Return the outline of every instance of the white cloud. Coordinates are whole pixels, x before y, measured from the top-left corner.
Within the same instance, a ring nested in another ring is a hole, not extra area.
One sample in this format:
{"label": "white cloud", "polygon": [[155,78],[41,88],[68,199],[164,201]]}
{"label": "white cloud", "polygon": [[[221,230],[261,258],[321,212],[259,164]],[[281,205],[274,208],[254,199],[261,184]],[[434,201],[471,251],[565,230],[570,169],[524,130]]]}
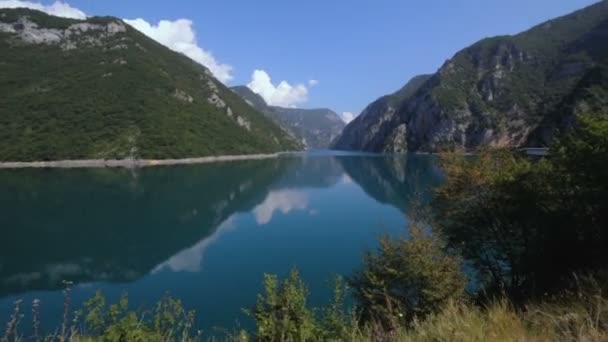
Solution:
{"label": "white cloud", "polygon": [[216,78],[225,83],[229,81],[233,78],[232,71],[232,66],[218,62],[211,52],[204,49],[198,45],[196,38],[196,34],[193,28],[193,22],[187,19],[179,19],[174,21],[164,20],[159,21],[156,25],[149,23],[143,19],[139,18],[134,20],[125,19],[124,21],[151,38],[175,51],[180,52],[208,68]]}
{"label": "white cloud", "polygon": [[55,16],[78,19],[86,19],[86,14],[82,11],[76,8],[70,6],[69,4],[59,1],[54,2],[52,5],[44,5],[40,3],[36,3],[27,1],[15,0],[0,0],[0,8],[27,8],[41,11]]}
{"label": "white cloud", "polygon": [[281,81],[278,85],[274,85],[270,76],[265,70],[254,70],[251,81],[247,86],[254,92],[263,97],[266,102],[270,105],[286,107],[294,107],[299,104],[306,102],[308,99],[308,87],[303,84],[292,85],[285,81]]}
{"label": "white cloud", "polygon": [[153,274],[166,269],[175,272],[185,272],[196,273],[200,272],[203,261],[204,254],[208,247],[212,244],[224,233],[235,228],[236,227],[234,217],[232,216],[222,223],[212,235],[201,240],[191,247],[181,251],[156,267],[152,271]]}
{"label": "white cloud", "polygon": [[341,180],[343,184],[352,184],[353,182],[352,178],[347,175],[348,174],[343,174],[342,180]]}
{"label": "white cloud", "polygon": [[275,211],[279,210],[283,213],[286,214],[294,210],[305,210],[308,206],[308,198],[303,193],[292,190],[283,190],[279,191],[271,191],[266,198],[261,204],[254,208],[253,212],[257,223],[261,225],[265,225],[271,221]]}
{"label": "white cloud", "polygon": [[314,79],[312,79],[308,81],[308,83],[309,87],[313,87],[319,84],[319,81]]}
{"label": "white cloud", "polygon": [[[185,19],[179,19],[174,21],[166,20],[162,20],[156,25],[149,23],[143,19],[140,18],[131,20],[125,19],[123,20],[149,37],[175,51],[182,53],[197,62],[207,67],[213,74],[216,78],[225,83],[232,79],[232,66],[218,62],[210,51],[204,49],[198,45],[192,21]],[[79,19],[86,19],[86,14],[82,11],[63,2],[57,1],[50,5],[44,5],[39,3],[17,0],[0,0],[0,8],[28,8],[42,11],[55,16]]]}
{"label": "white cloud", "polygon": [[343,112],[341,115],[342,120],[347,124],[351,122],[356,116],[354,113],[350,112]]}

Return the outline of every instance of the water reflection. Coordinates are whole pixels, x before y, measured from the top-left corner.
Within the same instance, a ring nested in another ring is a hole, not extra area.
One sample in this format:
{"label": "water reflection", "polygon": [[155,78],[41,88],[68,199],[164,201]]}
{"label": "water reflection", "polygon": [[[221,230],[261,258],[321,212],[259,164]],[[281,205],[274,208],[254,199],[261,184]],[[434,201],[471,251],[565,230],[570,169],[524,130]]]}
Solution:
{"label": "water reflection", "polygon": [[283,174],[290,164],[290,160],[272,161],[248,161],[234,165],[229,163],[171,168],[153,168],[138,170],[136,178],[127,170],[31,170],[3,171],[0,175],[0,206],[7,208],[0,219],[0,225],[4,232],[0,244],[0,295],[38,289],[56,289],[62,287],[62,280],[68,279],[75,282],[109,281],[116,282],[132,281],[146,274],[156,266],[184,249],[212,235],[220,224],[236,212],[249,211],[268,196],[268,190],[278,174]]}
{"label": "water reflection", "polygon": [[379,202],[389,204],[407,213],[411,209],[411,205],[415,203],[423,205],[432,197],[432,189],[441,183],[442,175],[434,157],[425,155],[388,155],[390,156],[339,157],[341,164],[351,180],[355,182],[369,195]]}
{"label": "water reflection", "polygon": [[196,273],[201,271],[204,253],[207,248],[219,238],[224,231],[235,229],[233,218],[229,218],[218,227],[212,235],[201,240],[193,246],[178,253],[156,267],[154,269],[151,273],[156,273],[165,270],[169,270],[173,272],[187,272]]}
{"label": "water reflection", "polygon": [[287,214],[294,210],[298,210],[302,211],[307,209],[308,205],[308,198],[306,194],[296,190],[279,190],[277,191],[271,191],[266,198],[260,205],[256,206],[253,210],[257,223],[261,225],[268,224],[272,219],[274,212],[277,211]]}
{"label": "water reflection", "polygon": [[[61,288],[63,279],[77,283],[112,282],[131,282],[148,274],[159,274],[165,271],[199,273],[208,250],[222,236],[236,229],[236,214],[250,214],[254,220],[247,227],[272,225],[279,218],[303,213],[314,220],[307,223],[321,226],[338,243],[346,233],[354,239],[360,236],[342,230],[364,221],[359,218],[375,214],[361,210],[351,213],[351,207],[374,208],[360,197],[354,198],[351,186],[359,186],[372,199],[406,212],[414,195],[421,193],[427,196],[434,185],[442,180],[432,158],[420,156],[400,157],[344,156],[293,156],[279,159],[129,170],[92,169],[86,170],[0,170],[0,206],[4,209],[0,219],[3,235],[0,241],[0,297],[38,290],[55,290]],[[317,253],[313,234],[297,241]],[[343,193],[334,194],[339,200],[323,200],[334,196],[330,191],[319,195],[318,190],[338,187]],[[311,203],[315,200],[323,205],[323,216]],[[294,228],[284,233],[296,238],[300,231]],[[240,248],[255,248],[242,242]],[[316,231],[303,229],[309,235]]]}

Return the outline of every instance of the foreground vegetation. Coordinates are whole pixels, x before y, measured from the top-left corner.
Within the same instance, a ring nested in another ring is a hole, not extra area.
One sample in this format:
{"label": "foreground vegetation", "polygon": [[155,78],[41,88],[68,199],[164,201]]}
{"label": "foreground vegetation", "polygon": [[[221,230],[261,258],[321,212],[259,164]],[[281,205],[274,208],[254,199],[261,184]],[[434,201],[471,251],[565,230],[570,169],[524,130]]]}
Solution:
{"label": "foreground vegetation", "polygon": [[[336,278],[334,300],[323,308],[312,308],[307,304],[308,290],[295,268],[283,281],[272,275],[264,275],[264,292],[258,296],[257,303],[245,312],[255,321],[255,330],[230,333],[220,339],[240,341],[602,341],[608,340],[608,248],[608,173],[608,121],[597,117],[581,117],[575,130],[556,144],[547,158],[534,160],[506,151],[488,150],[473,159],[455,154],[444,154],[441,159],[447,182],[439,188],[431,210],[417,212],[408,228],[408,239],[383,238],[377,251],[366,255],[361,270],[347,279]],[[99,293],[74,314],[67,303],[61,327],[45,340],[73,341],[179,341],[206,340],[206,332],[198,332],[194,326],[194,313],[186,311],[180,301],[166,296],[150,311],[130,311],[126,295],[118,303],[108,305]],[[18,303],[1,341],[39,340],[35,308],[33,333],[24,333],[19,328],[21,308]]]}

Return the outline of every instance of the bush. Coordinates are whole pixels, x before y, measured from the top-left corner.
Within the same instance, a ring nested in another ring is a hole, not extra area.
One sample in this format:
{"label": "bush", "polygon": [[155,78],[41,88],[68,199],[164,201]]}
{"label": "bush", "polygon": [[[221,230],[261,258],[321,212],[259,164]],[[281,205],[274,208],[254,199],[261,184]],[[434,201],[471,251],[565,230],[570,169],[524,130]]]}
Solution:
{"label": "bush", "polygon": [[297,269],[293,268],[290,273],[289,277],[280,283],[276,275],[264,274],[264,287],[265,293],[258,295],[257,305],[251,310],[245,310],[249,315],[253,317],[256,323],[256,338],[261,341],[305,341],[313,338],[318,332],[313,312],[306,306],[308,290],[300,278]]}
{"label": "bush", "polygon": [[440,159],[448,180],[438,191],[434,206],[436,217],[436,227],[444,233],[450,247],[457,249],[474,265],[480,276],[480,282],[485,294],[500,295],[505,292],[516,302],[522,303],[542,295],[559,293],[573,284],[572,274],[592,274],[604,270],[608,264],[608,230],[608,178],[605,173],[608,168],[608,125],[606,121],[581,117],[578,127],[551,149],[549,158],[534,161],[506,150],[487,150],[472,158],[445,153]]}
{"label": "bush", "polygon": [[144,313],[139,314],[128,309],[128,296],[124,293],[118,303],[107,306],[104,296],[98,291],[95,296],[88,300],[85,304],[85,328],[75,334],[81,339],[109,341],[191,341],[198,340],[198,334],[193,333],[194,319],[194,311],[186,311],[180,301],[167,295],[160,300],[149,316]]}
{"label": "bush", "polygon": [[408,229],[410,234],[409,239],[381,239],[378,253],[374,254],[370,253],[365,257],[363,269],[352,278],[351,283],[363,321],[390,328],[411,322],[442,310],[445,305],[453,300],[457,301],[463,298],[466,284],[461,262],[458,256],[447,253],[444,242],[435,234],[431,234],[418,227],[413,226]]}

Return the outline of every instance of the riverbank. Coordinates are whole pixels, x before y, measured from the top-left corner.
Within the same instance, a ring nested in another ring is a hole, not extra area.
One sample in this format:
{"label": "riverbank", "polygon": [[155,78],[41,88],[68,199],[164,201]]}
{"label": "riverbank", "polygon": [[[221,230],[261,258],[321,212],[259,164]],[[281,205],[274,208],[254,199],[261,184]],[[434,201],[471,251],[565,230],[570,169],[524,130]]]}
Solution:
{"label": "riverbank", "polygon": [[211,156],[194,158],[172,159],[162,159],[158,160],[152,159],[134,159],[112,160],[95,159],[85,160],[70,160],[48,161],[18,162],[0,162],[0,169],[40,168],[133,168],[159,166],[198,164],[247,160],[258,160],[275,158],[281,155],[281,153],[274,153],[272,154],[229,155],[219,156]]}

